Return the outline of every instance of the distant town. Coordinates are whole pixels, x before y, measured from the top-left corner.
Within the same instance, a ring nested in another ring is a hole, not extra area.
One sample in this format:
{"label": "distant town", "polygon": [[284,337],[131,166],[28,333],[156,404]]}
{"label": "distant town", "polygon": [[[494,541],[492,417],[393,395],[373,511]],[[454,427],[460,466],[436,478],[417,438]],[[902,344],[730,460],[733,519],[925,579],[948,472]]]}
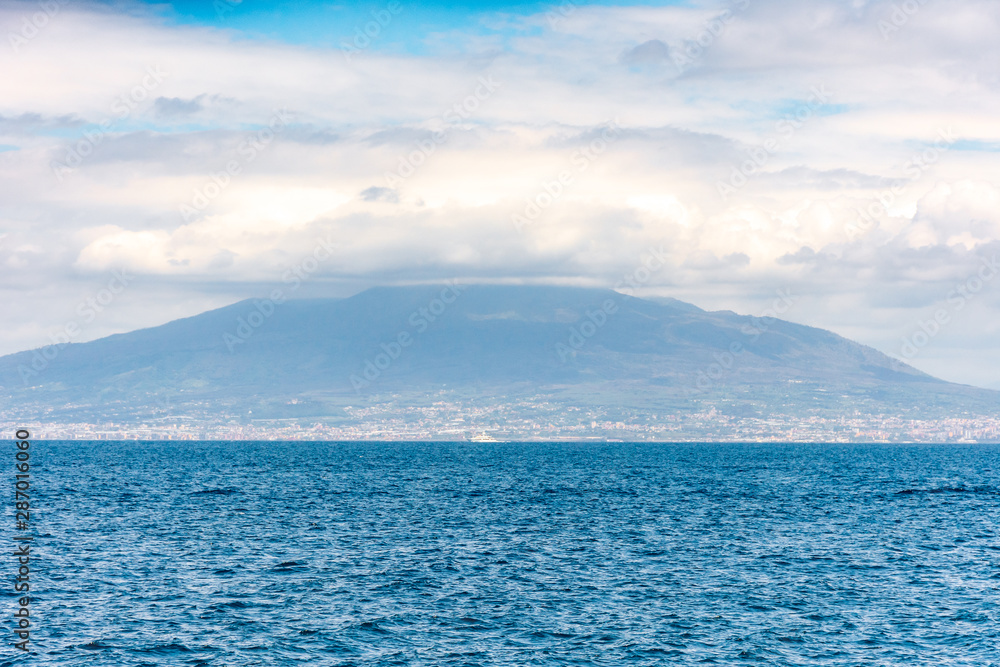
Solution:
{"label": "distant town", "polygon": [[53,420],[18,422],[16,415],[0,413],[6,432],[28,427],[37,439],[66,440],[304,440],[343,441],[366,440],[405,441],[608,441],[711,442],[733,441],[784,442],[913,442],[1000,443],[1000,417],[967,416],[935,419],[910,419],[883,415],[825,416],[729,416],[714,408],[682,414],[617,414],[609,417],[608,411],[564,406],[555,402],[526,400],[474,406],[458,401],[439,400],[422,407],[402,407],[392,401],[342,408],[343,417],[255,418],[250,410],[246,415],[220,418],[217,413],[175,410],[138,419],[100,421],[96,423]]}

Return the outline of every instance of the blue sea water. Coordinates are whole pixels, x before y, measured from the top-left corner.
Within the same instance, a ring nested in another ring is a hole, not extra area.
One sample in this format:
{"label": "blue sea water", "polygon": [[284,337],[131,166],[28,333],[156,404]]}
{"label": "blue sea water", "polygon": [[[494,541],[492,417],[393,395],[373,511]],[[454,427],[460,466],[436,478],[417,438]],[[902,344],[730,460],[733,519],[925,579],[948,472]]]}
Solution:
{"label": "blue sea water", "polygon": [[[1000,665],[1000,446],[646,444],[37,442],[32,445],[33,522],[37,533],[32,573],[33,655],[19,656],[7,635],[1,665],[860,665]],[[5,585],[4,626],[9,630],[15,595]],[[12,508],[4,507],[4,535],[11,536]]]}

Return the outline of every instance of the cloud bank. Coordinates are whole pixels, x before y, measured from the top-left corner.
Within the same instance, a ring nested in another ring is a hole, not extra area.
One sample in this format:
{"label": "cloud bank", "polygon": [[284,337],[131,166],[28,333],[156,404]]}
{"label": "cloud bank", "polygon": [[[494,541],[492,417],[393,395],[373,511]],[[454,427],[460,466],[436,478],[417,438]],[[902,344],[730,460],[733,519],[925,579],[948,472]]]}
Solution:
{"label": "cloud bank", "polygon": [[[426,35],[420,50],[381,49],[378,41],[354,51],[248,38],[220,23],[173,25],[137,5],[125,11],[61,2],[39,28],[38,3],[6,4],[0,10],[2,89],[0,102],[0,291],[15,317],[0,337],[0,353],[39,346],[122,268],[136,279],[83,330],[79,340],[158,323],[268,291],[322,244],[335,248],[302,285],[301,295],[347,295],[370,285],[459,279],[614,286],[650,248],[662,249],[667,263],[644,285],[644,292],[754,314],[786,287],[799,296],[791,320],[832,329],[948,379],[990,386],[1000,362],[1000,285],[983,270],[1000,251],[999,73],[1000,5],[994,2],[741,1],[690,7],[612,7],[565,4],[557,11],[483,13],[476,25]],[[940,308],[950,309],[949,323],[912,354],[906,344]],[[953,291],[977,277],[981,284],[956,310]]]}

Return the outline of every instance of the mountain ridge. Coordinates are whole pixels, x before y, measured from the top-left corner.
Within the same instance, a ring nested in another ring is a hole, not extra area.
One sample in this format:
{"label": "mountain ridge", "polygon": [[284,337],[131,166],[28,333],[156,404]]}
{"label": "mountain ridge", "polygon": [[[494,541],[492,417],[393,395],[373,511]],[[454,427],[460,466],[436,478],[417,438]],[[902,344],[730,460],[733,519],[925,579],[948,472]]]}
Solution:
{"label": "mountain ridge", "polygon": [[725,311],[707,311],[673,298],[642,299],[606,289],[556,286],[452,285],[374,287],[347,298],[286,300],[250,299],[157,326],[61,347],[50,361],[42,348],[0,357],[0,388],[10,405],[33,413],[56,412],[91,417],[107,414],[148,413],[165,398],[222,412],[294,401],[339,405],[393,395],[415,397],[442,390],[483,397],[540,395],[572,405],[611,403],[658,411],[703,409],[705,405],[738,404],[762,414],[796,411],[863,409],[891,413],[989,411],[1000,405],[1000,392],[945,382],[832,332],[771,317],[752,317]]}

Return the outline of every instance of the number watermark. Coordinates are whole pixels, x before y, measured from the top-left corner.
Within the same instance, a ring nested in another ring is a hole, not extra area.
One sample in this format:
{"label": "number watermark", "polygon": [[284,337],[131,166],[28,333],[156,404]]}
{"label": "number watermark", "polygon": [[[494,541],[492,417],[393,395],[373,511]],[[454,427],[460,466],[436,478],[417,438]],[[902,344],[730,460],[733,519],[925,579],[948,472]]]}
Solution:
{"label": "number watermark", "polygon": [[13,645],[17,648],[28,653],[31,627],[30,616],[30,557],[32,537],[26,533],[30,528],[30,435],[27,430],[20,429],[16,432],[15,473],[15,534],[14,538],[15,544],[14,556],[17,560],[17,576],[14,583],[14,592],[19,595],[14,615],[15,625],[14,630],[16,637],[21,640]]}

